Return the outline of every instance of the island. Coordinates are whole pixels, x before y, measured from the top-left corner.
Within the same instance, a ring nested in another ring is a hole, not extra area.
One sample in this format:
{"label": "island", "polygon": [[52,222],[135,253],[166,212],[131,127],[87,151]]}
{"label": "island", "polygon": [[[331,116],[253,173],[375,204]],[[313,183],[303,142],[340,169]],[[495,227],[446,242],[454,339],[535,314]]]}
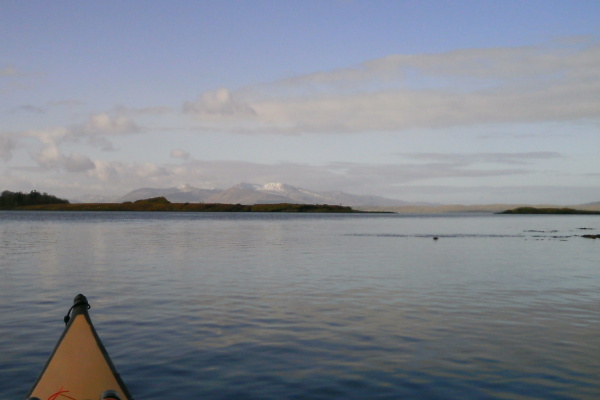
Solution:
{"label": "island", "polygon": [[503,211],[498,214],[549,214],[556,215],[563,214],[574,215],[578,214],[587,215],[600,215],[600,211],[580,210],[569,208],[547,208],[525,207],[519,207],[514,209]]}
{"label": "island", "polygon": [[4,190],[0,195],[0,210],[7,210],[30,206],[56,204],[68,204],[70,201],[45,193],[41,193],[33,189],[30,193],[14,192]]}
{"label": "island", "polygon": [[361,213],[348,206],[321,204],[293,204],[289,203],[269,204],[255,204],[251,205],[235,204],[209,203],[172,203],[164,197],[157,197],[133,202],[113,203],[55,203],[28,205],[14,207],[11,209],[22,210],[57,211],[164,211],[179,212],[276,212],[299,213]]}

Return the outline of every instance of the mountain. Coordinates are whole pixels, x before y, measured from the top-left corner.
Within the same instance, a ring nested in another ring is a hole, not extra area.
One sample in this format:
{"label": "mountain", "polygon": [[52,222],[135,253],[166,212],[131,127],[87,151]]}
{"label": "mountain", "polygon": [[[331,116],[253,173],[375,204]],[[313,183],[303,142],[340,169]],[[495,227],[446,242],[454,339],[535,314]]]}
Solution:
{"label": "mountain", "polygon": [[305,204],[322,204],[341,205],[357,207],[400,206],[410,204],[403,201],[375,196],[354,195],[342,192],[317,192],[281,183],[270,183],[262,185],[246,183],[241,183],[225,190],[215,189],[199,189],[187,185],[162,189],[146,188],[135,190],[119,198],[117,202],[132,201],[163,196],[172,202],[179,203],[183,202],[198,203],[255,204],[294,203]]}
{"label": "mountain", "polygon": [[68,200],[72,203],[107,203],[114,202],[116,201],[114,197],[110,197],[99,195],[88,194],[84,194],[79,196],[75,198],[71,198]]}
{"label": "mountain", "polygon": [[156,197],[165,197],[170,201],[176,203],[196,203],[207,202],[207,198],[222,191],[219,189],[199,189],[186,184],[180,186],[161,189],[153,188],[143,188],[132,191],[117,199],[116,202],[134,201]]}
{"label": "mountain", "polygon": [[600,206],[600,201],[596,201],[598,202],[594,202],[582,204],[582,206]]}
{"label": "mountain", "polygon": [[241,183],[214,195],[206,201],[214,203],[235,204],[268,204],[296,202],[282,192],[268,190],[264,190],[263,186],[245,183]]}

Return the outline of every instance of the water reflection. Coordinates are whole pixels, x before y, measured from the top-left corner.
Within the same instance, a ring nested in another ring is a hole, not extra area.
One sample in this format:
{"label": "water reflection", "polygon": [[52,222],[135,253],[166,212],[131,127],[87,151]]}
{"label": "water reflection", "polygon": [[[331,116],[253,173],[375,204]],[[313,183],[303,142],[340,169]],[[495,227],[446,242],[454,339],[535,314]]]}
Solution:
{"label": "water reflection", "polygon": [[[326,399],[403,398],[593,398],[600,393],[598,375],[600,272],[597,267],[597,242],[583,240],[532,240],[527,230],[557,230],[550,235],[565,235],[586,224],[577,218],[523,219],[494,216],[413,217],[391,216],[355,217],[277,216],[97,214],[70,214],[18,215],[0,219],[0,299],[3,312],[0,316],[0,375],[6,378],[0,388],[7,398],[17,398],[26,392],[62,329],[61,317],[74,294],[81,291],[89,297],[96,326],[118,368],[137,398],[184,397],[265,399],[296,398]],[[426,235],[440,235],[437,243]]]}

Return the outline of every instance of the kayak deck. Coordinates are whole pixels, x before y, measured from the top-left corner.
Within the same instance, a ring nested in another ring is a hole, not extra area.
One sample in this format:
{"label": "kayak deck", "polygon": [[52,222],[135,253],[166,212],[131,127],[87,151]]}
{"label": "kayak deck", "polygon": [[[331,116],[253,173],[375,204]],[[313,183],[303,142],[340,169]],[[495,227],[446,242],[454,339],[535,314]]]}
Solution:
{"label": "kayak deck", "polygon": [[[66,319],[67,325],[45,367],[28,394],[26,398],[33,397],[43,400],[66,399],[76,400],[101,399],[101,395],[108,390],[114,391],[120,400],[133,400],[128,390],[109,357],[107,352],[99,338],[88,314],[89,304],[85,296],[80,294],[75,297],[70,320],[67,313]],[[114,394],[110,396],[104,398],[115,398]]]}

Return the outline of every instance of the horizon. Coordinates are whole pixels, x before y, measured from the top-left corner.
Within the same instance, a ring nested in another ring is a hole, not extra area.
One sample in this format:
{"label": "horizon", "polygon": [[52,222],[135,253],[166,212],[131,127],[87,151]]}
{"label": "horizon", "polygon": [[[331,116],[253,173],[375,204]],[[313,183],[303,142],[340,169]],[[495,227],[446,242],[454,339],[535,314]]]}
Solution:
{"label": "horizon", "polygon": [[[187,184],[171,187],[140,187],[115,196],[86,196],[79,198],[63,198],[56,196],[59,200],[66,200],[72,204],[116,203],[150,200],[156,198],[169,198],[166,196],[198,190],[208,190],[220,193],[241,186],[252,186],[256,190],[274,194],[280,194],[280,190],[267,188],[271,185],[281,185],[318,195],[335,195],[336,193],[357,198],[353,202],[362,197],[376,197],[381,201],[390,200],[389,204],[382,203],[378,205],[372,204],[353,205],[360,207],[369,207],[373,209],[385,209],[389,210],[409,208],[440,210],[450,207],[449,212],[456,211],[460,208],[465,208],[465,211],[479,209],[494,210],[506,207],[582,207],[595,209],[600,207],[600,201],[577,204],[554,203],[550,202],[540,203],[447,203],[421,202],[404,202],[405,204],[394,204],[398,199],[372,195],[358,195],[346,192],[329,191],[313,191],[308,188],[303,188],[279,182],[271,182],[263,185],[246,182],[240,182],[230,187],[222,188],[213,187],[209,188],[199,188]],[[133,200],[134,192],[155,191],[163,193],[147,194]],[[289,204],[313,204],[317,205],[322,203],[300,202],[290,199]],[[237,199],[233,201],[217,202],[224,204],[238,204],[241,200]],[[205,199],[196,201],[187,200],[183,202],[200,203],[206,203]],[[336,205],[350,206],[342,201],[334,201]],[[243,204],[272,204],[268,202],[249,203],[241,202]],[[38,192],[47,195],[55,196],[52,192]],[[178,190],[172,192],[164,193],[171,189]],[[172,203],[183,203],[173,199]],[[284,191],[283,196],[288,196]],[[322,204],[334,204],[326,202]],[[25,194],[29,193],[20,191]]]}
{"label": "horizon", "polygon": [[20,2],[11,0],[3,4],[0,32],[7,39],[0,52],[0,189],[14,191],[40,190],[65,199],[101,195],[117,197],[137,188],[164,188],[182,186],[227,188],[243,181],[261,184],[280,182],[318,192],[333,191],[390,198],[412,203],[471,204],[549,204],[578,205],[600,201],[600,163],[596,154],[600,146],[600,28],[600,2],[576,1],[476,2],[396,1],[369,2],[362,0],[215,2],[72,3]]}

